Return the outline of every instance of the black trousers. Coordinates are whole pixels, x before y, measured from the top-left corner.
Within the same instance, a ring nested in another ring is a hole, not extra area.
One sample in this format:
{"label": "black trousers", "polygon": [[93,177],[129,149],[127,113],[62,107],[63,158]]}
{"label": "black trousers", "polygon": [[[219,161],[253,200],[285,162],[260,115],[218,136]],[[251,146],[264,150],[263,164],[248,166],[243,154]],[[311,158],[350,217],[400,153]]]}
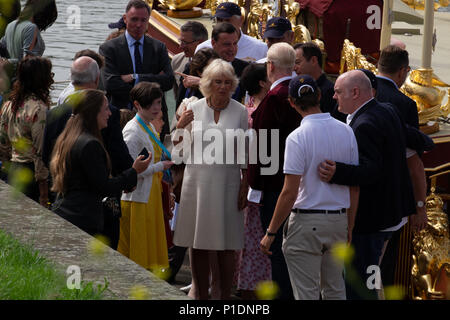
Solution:
{"label": "black trousers", "polygon": [[[280,227],[271,246],[272,255],[270,256],[272,271],[272,280],[278,284],[280,291],[279,299],[288,300],[293,300],[294,298],[288,270],[282,250],[283,234],[283,229],[284,223]],[[263,230],[267,230],[273,215],[280,192],[268,191],[263,191],[262,207],[260,209],[260,214]]]}
{"label": "black trousers", "polygon": [[[120,229],[120,218],[121,214],[114,213],[107,207],[103,204],[103,229],[101,235],[105,236],[109,241],[109,245],[112,249],[117,250],[118,243],[119,239]],[[120,197],[117,198],[120,204]]]}

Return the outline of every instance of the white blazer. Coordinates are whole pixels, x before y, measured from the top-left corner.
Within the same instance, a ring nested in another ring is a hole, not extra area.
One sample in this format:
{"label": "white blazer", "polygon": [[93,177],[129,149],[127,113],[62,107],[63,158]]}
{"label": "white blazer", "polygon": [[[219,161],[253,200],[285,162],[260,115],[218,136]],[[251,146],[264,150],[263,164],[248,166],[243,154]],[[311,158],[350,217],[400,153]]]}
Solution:
{"label": "white blazer", "polygon": [[[148,152],[152,154],[152,158],[148,168],[137,176],[137,187],[132,193],[123,193],[121,199],[125,201],[131,201],[145,203],[148,201],[152,184],[153,175],[154,173],[164,171],[163,162],[159,161],[155,165],[154,160],[154,151],[150,136],[142,128],[135,117],[126,124],[123,130],[123,134],[124,140],[127,145],[131,157],[135,160],[144,147],[146,148]],[[156,132],[155,128],[150,124],[152,132]]]}

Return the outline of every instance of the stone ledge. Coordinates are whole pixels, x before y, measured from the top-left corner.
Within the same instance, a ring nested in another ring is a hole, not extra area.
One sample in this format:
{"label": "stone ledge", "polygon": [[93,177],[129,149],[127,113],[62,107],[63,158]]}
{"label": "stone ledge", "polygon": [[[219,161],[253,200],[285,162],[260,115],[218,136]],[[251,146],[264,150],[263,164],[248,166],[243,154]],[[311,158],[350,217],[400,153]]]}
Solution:
{"label": "stone ledge", "polygon": [[29,244],[41,254],[61,267],[63,272],[71,265],[76,265],[80,267],[83,281],[92,281],[96,284],[104,284],[104,278],[108,280],[109,286],[105,294],[105,299],[117,299],[124,300],[129,299],[130,289],[136,286],[142,286],[148,289],[150,300],[192,300],[183,293],[111,248],[105,246],[105,253],[100,257],[92,256],[88,251],[87,246],[93,238],[89,235],[75,226],[21,194],[18,194],[7,184],[0,180],[0,229],[10,234],[22,243]]}

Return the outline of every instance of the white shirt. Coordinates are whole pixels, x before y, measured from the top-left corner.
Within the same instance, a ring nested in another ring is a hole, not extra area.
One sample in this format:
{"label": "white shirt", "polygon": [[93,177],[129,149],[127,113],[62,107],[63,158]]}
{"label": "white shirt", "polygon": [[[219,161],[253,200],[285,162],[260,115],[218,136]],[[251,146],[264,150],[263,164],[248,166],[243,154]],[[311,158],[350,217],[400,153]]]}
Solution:
{"label": "white shirt", "polygon": [[[238,50],[235,58],[243,60],[249,62],[254,62],[263,58],[267,56],[268,47],[267,47],[266,43],[242,33],[241,30],[241,35],[237,45],[238,45]],[[196,48],[196,52],[203,48],[212,48],[211,39],[209,39],[199,44]]]}
{"label": "white shirt", "polygon": [[69,84],[60,94],[58,98],[58,100],[56,106],[58,106],[64,103],[68,96],[72,94],[75,90],[75,89],[72,83],[69,83]]}
{"label": "white shirt", "polygon": [[300,126],[296,129],[287,137],[286,141],[284,169],[284,174],[302,175],[301,179],[298,194],[293,208],[308,209],[337,210],[335,209],[350,208],[350,195],[349,186],[340,185],[327,183],[320,180],[317,170],[318,165],[323,161],[327,159],[348,164],[359,165],[358,154],[358,148],[355,136],[352,129],[347,125],[331,117],[329,113],[319,113],[306,116],[303,118]]}
{"label": "white shirt", "polygon": [[272,83],[271,88],[270,86],[270,90],[273,90],[277,85],[286,80],[289,80],[293,77],[291,76],[286,76],[284,77],[283,77],[279,79]]}

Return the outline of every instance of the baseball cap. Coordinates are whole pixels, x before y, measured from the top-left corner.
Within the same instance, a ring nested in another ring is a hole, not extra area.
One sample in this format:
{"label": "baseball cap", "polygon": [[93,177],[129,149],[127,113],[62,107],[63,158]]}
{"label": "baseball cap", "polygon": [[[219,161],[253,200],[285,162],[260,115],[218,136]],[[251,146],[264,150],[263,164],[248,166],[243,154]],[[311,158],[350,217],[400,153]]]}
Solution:
{"label": "baseball cap", "polygon": [[108,27],[111,29],[121,29],[126,28],[126,25],[124,21],[123,17],[121,17],[118,22],[108,24]]}
{"label": "baseball cap", "polygon": [[[302,74],[291,79],[289,85],[289,96],[294,99],[299,98],[307,94],[307,93],[316,92],[317,90],[317,85],[313,78],[311,76],[304,74]],[[308,88],[309,90],[304,91],[305,89],[303,88]]]}
{"label": "baseball cap", "polygon": [[376,90],[377,88],[377,79],[375,74],[371,71],[367,69],[359,68],[361,69],[356,69],[363,72],[369,78],[372,88]]}
{"label": "baseball cap", "polygon": [[216,9],[216,13],[214,17],[217,18],[229,18],[235,15],[237,15],[241,16],[241,11],[240,7],[236,4],[232,2],[225,2],[219,4]]}
{"label": "baseball cap", "polygon": [[290,22],[288,19],[281,17],[274,17],[270,19],[269,19],[266,24],[266,29],[264,33],[264,38],[282,38],[285,32],[291,30],[292,32],[292,27]]}

